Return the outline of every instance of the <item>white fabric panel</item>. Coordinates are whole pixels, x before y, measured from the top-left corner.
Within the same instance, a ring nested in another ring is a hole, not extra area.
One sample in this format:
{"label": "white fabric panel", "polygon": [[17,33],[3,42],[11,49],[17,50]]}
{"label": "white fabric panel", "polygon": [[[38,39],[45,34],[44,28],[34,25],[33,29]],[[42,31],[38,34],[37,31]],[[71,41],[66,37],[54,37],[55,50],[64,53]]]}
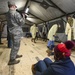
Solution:
{"label": "white fabric panel", "polygon": [[[46,21],[48,21],[49,20],[60,16],[63,15],[62,12],[61,13],[58,9],[50,7],[48,9],[44,9],[44,8],[40,6],[40,4],[33,2],[32,5],[31,3],[30,12],[37,16],[38,14],[38,17]],[[32,10],[32,8],[33,8],[33,9]]]}
{"label": "white fabric panel", "polygon": [[64,11],[68,13],[74,12],[75,10],[75,0],[52,0],[54,3]]}

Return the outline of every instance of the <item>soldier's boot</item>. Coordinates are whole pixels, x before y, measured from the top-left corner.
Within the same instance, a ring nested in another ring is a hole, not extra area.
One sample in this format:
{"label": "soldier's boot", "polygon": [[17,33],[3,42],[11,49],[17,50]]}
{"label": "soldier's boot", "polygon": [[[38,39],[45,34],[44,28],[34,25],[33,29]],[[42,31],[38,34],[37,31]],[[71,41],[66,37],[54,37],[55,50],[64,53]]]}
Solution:
{"label": "soldier's boot", "polygon": [[9,60],[8,65],[12,65],[17,64],[21,61],[19,60],[14,60],[16,59],[12,60]]}
{"label": "soldier's boot", "polygon": [[22,55],[17,55],[16,58],[18,58],[22,57]]}

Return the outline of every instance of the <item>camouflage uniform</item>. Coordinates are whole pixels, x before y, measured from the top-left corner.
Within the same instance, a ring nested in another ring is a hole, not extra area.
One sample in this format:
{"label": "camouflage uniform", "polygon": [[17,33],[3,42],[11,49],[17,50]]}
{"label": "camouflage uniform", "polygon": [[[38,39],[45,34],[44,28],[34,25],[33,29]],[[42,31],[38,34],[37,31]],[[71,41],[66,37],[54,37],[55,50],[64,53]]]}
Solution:
{"label": "camouflage uniform", "polygon": [[14,60],[16,57],[19,50],[21,37],[23,36],[23,32],[21,26],[25,24],[25,21],[19,13],[15,10],[12,10],[10,8],[7,14],[7,23],[9,32],[11,37],[12,43],[11,51],[10,56],[10,60]]}

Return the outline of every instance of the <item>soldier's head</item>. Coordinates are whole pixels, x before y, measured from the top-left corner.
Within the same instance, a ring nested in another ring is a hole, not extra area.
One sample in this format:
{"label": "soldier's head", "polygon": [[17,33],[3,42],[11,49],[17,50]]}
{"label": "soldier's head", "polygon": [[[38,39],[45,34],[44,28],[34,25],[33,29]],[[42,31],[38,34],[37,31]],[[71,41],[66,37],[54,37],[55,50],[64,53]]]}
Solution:
{"label": "soldier's head", "polygon": [[8,1],[8,6],[9,8],[13,8],[16,9],[17,8],[16,4],[12,1]]}

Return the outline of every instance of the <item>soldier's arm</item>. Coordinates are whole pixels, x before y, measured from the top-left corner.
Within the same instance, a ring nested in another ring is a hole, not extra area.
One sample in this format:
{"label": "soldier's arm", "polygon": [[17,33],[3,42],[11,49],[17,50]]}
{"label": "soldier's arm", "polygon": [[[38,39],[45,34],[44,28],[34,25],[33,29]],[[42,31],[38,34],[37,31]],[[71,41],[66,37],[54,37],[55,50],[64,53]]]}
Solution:
{"label": "soldier's arm", "polygon": [[15,14],[15,18],[18,24],[23,25],[25,24],[25,18],[23,14],[23,18],[18,12]]}

